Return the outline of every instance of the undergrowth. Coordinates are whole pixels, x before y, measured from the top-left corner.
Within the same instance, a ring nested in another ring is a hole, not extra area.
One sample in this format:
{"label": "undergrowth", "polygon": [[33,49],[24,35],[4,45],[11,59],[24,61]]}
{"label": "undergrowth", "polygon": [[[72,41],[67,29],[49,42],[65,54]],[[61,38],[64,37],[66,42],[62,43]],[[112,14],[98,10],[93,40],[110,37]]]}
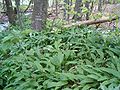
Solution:
{"label": "undergrowth", "polygon": [[36,32],[29,30],[20,31],[14,30],[9,31],[0,33],[0,85],[1,89],[6,90],[120,90],[120,37],[119,33],[117,36],[113,31],[112,33],[105,36],[100,33],[90,29],[91,28],[71,28],[71,29],[51,31],[47,31],[45,30],[41,32]]}

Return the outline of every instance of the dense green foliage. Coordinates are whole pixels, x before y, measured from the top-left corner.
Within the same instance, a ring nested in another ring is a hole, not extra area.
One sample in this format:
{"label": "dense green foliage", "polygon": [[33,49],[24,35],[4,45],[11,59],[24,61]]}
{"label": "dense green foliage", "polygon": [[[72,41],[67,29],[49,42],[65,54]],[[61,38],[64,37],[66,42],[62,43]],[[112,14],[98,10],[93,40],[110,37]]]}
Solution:
{"label": "dense green foliage", "polygon": [[119,33],[117,34],[113,32],[113,33],[107,35],[101,35],[103,34],[93,30],[89,28],[71,28],[73,29],[66,30],[46,31],[38,32],[34,32],[30,30],[18,31],[14,30],[0,33],[0,87],[4,88],[4,90],[119,90],[120,86],[120,38]]}

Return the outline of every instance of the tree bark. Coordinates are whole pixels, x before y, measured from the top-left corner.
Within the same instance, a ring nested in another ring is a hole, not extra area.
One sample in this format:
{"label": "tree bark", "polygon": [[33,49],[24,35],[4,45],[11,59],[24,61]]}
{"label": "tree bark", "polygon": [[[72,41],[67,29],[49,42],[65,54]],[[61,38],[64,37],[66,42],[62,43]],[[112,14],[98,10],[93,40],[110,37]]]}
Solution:
{"label": "tree bark", "polygon": [[58,0],[55,0],[56,4],[55,6],[56,10],[56,17],[58,17]]}
{"label": "tree bark", "polygon": [[40,31],[45,27],[47,16],[47,10],[48,4],[48,0],[34,0],[34,5],[32,19],[32,26],[34,30]]}
{"label": "tree bark", "polygon": [[21,16],[22,18],[19,7],[20,5],[20,0],[15,0],[16,7],[17,13],[17,18],[19,22],[19,25],[21,29],[23,28],[23,24],[22,20]]}
{"label": "tree bark", "polygon": [[12,5],[12,1],[10,0],[5,0],[5,4],[6,4],[7,11],[6,11],[8,16],[9,22],[10,23],[13,25],[15,24],[15,17],[16,17],[14,13],[14,11]]}
{"label": "tree bark", "polygon": [[[75,9],[74,9],[77,13],[76,16],[75,14],[73,18],[77,21],[78,20],[82,20],[82,14],[81,16],[82,12],[82,8],[81,10],[82,4],[82,0],[76,0],[75,5]],[[78,15],[77,14],[80,14],[80,16]]]}
{"label": "tree bark", "polygon": [[89,12],[90,14],[89,9],[90,11],[89,6],[90,2],[86,1],[85,6],[88,10],[88,12],[86,14],[86,20],[89,20]]}
{"label": "tree bark", "polygon": [[66,20],[67,14],[66,4],[68,3],[67,0],[64,0],[64,4],[65,2],[64,7],[64,20]]}
{"label": "tree bark", "polygon": [[[69,23],[70,14],[66,13],[69,12],[70,12],[70,7],[72,4],[72,0],[64,0],[64,4],[65,2],[64,7],[65,7],[64,12],[64,19],[68,21]],[[66,8],[66,6],[67,6],[67,7]]]}
{"label": "tree bark", "polygon": [[99,0],[98,5],[98,11],[100,11],[101,13],[102,9],[102,0]]}

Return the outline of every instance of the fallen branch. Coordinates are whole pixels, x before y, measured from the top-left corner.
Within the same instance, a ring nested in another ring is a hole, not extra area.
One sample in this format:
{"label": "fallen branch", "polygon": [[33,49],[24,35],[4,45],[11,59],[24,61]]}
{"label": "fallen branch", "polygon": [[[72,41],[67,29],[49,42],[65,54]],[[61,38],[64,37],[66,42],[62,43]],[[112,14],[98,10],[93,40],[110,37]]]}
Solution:
{"label": "fallen branch", "polygon": [[28,10],[33,1],[34,0],[30,0],[29,5],[27,7],[24,11],[24,13]]}
{"label": "fallen branch", "polygon": [[75,26],[88,25],[99,24],[107,22],[109,22],[119,19],[119,17],[115,17],[111,19],[109,18],[96,20],[93,20],[81,21],[67,25],[64,25],[65,28],[69,28],[70,27]]}

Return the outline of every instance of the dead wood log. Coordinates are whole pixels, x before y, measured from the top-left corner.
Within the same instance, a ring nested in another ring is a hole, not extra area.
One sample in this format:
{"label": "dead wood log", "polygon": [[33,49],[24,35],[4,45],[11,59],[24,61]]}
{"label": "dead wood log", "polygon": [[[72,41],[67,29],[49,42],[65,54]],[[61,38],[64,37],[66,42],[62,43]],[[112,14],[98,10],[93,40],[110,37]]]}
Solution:
{"label": "dead wood log", "polygon": [[115,21],[116,20],[120,18],[118,17],[112,17],[114,18],[109,19],[111,18],[106,18],[102,19],[94,20],[80,21],[75,23],[72,23],[68,25],[64,25],[65,28],[68,28],[73,26],[77,26],[88,25],[99,24],[107,22]]}

